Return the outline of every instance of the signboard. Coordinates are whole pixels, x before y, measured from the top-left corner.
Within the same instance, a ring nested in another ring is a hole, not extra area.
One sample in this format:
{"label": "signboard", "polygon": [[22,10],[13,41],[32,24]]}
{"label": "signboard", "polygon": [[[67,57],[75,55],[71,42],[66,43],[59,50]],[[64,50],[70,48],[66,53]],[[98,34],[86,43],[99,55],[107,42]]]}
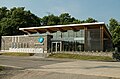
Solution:
{"label": "signboard", "polygon": [[44,39],[45,38],[42,37],[38,38],[38,42],[43,43]]}

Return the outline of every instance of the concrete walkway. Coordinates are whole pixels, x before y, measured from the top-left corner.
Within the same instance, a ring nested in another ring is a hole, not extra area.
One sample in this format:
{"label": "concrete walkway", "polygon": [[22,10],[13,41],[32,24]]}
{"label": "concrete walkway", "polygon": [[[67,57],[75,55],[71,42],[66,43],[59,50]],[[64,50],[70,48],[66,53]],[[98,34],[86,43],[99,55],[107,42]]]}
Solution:
{"label": "concrete walkway", "polygon": [[101,76],[109,77],[120,78],[120,62],[104,62],[90,61],[75,61],[73,62],[66,62],[54,64],[42,66],[40,66],[44,69],[28,69],[30,70],[41,71],[54,72],[63,73],[78,74],[88,75]]}

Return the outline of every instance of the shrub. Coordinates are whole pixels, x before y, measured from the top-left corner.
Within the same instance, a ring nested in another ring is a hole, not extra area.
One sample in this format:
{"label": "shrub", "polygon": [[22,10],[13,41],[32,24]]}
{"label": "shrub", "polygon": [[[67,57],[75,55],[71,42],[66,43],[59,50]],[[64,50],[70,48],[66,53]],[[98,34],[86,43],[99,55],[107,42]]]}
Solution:
{"label": "shrub", "polygon": [[113,54],[113,59],[117,59],[115,60],[120,61],[120,52],[116,52],[114,53]]}
{"label": "shrub", "polygon": [[2,66],[0,66],[0,71],[4,70],[4,67]]}

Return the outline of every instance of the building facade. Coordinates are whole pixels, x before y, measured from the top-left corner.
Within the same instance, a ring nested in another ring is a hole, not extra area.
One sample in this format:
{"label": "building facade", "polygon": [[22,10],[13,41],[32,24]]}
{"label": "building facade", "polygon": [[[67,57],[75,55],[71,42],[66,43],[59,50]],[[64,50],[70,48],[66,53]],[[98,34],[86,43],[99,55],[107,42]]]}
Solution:
{"label": "building facade", "polygon": [[107,28],[106,27],[104,22],[99,22],[95,23],[91,23],[75,24],[63,25],[47,26],[35,27],[25,28],[21,28],[19,29],[27,34],[28,35],[12,36],[2,36],[2,40],[1,49],[2,51],[7,50],[11,51],[12,52],[17,52],[17,51],[21,52],[38,53],[47,53],[52,52],[69,51],[79,51],[77,52],[84,51],[110,51],[112,48],[112,40],[111,35]]}

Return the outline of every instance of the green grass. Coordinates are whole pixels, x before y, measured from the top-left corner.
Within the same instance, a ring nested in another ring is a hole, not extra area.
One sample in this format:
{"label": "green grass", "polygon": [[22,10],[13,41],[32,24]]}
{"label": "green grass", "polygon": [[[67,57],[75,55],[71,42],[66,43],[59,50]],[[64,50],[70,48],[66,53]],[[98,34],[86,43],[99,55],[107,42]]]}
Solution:
{"label": "green grass", "polygon": [[31,56],[35,54],[31,53],[23,53],[11,52],[7,52],[5,53],[1,53],[0,55],[13,56]]}
{"label": "green grass", "polygon": [[51,54],[47,57],[52,58],[63,58],[76,59],[85,60],[89,60],[102,61],[114,61],[113,58],[106,56],[96,56],[84,55],[74,54],[60,53],[54,53],[56,54]]}

